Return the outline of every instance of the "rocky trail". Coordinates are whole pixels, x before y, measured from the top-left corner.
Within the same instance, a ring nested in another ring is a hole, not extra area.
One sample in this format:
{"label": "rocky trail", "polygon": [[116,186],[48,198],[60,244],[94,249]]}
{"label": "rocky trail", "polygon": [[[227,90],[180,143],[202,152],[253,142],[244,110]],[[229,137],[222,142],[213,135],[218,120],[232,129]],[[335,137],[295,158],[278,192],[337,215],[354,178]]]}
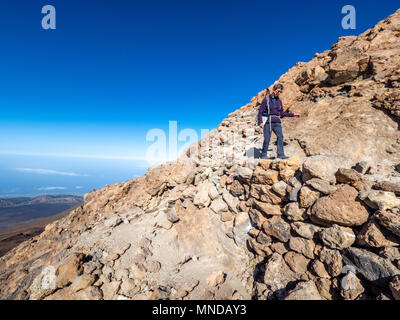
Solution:
{"label": "rocky trail", "polygon": [[268,90],[261,91],[246,105],[233,112],[213,131],[189,148],[177,160],[149,169],[144,176],[96,190],[85,195],[84,204],[72,211],[70,215],[48,225],[43,233],[19,245],[0,259],[0,299],[252,299],[375,300],[400,299],[400,9],[392,15],[358,36],[343,37],[327,51],[318,54],[308,63],[299,62],[278,80],[286,87],[281,98],[288,111],[302,114],[301,118],[283,120],[286,153],[293,157],[286,160],[261,160],[257,158],[263,141],[262,130],[255,126],[258,108]]}

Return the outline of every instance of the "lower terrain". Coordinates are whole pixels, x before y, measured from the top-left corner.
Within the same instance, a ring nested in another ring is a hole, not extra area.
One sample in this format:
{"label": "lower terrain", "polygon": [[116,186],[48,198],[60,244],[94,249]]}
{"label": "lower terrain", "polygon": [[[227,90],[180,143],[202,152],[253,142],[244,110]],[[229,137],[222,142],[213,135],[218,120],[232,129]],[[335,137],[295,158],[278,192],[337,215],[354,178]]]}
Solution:
{"label": "lower terrain", "polygon": [[24,197],[0,199],[0,257],[13,248],[22,242],[31,238],[41,233],[46,225],[68,215],[70,211],[83,202],[83,198],[78,196],[50,196],[46,195],[35,197]]}

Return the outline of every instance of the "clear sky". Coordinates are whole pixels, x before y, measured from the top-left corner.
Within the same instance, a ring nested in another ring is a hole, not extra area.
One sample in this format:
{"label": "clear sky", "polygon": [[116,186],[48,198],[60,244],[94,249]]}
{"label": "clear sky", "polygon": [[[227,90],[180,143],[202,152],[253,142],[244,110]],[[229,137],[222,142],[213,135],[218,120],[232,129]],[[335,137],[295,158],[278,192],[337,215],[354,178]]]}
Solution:
{"label": "clear sky", "polygon": [[[48,188],[64,187],[61,181],[34,182],[41,176],[58,178],[79,177],[58,174],[51,171],[82,173],[84,177],[96,176],[95,172],[88,174],[83,171],[95,168],[107,175],[103,180],[70,181],[70,186],[82,184],[82,192],[142,174],[147,164],[137,159],[144,159],[146,148],[153,143],[146,141],[146,133],[153,128],[168,130],[169,121],[177,121],[178,131],[187,128],[212,130],[230,113],[249,102],[252,96],[271,84],[297,62],[310,60],[315,53],[329,49],[339,36],[360,34],[400,8],[399,1],[310,1],[200,0],[140,1],[116,0],[2,0],[0,6],[0,57],[1,65],[0,88],[0,181],[0,195],[40,192]],[[341,8],[346,4],[354,5],[357,13],[356,30],[343,30]],[[45,30],[41,28],[42,6],[52,4],[56,9],[56,30]],[[71,189],[58,189],[67,192]]]}

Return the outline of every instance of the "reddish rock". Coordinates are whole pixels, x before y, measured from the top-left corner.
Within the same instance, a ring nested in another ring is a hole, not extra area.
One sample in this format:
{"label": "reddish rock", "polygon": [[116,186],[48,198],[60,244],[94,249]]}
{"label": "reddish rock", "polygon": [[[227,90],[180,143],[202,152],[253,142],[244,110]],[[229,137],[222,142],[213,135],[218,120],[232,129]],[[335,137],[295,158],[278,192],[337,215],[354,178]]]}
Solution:
{"label": "reddish rock", "polygon": [[394,238],[389,232],[385,230],[374,220],[371,220],[363,226],[362,230],[358,233],[357,238],[361,245],[368,246],[376,248],[379,248],[387,246],[397,246],[398,244]]}
{"label": "reddish rock", "polygon": [[321,278],[325,278],[329,279],[330,277],[330,276],[326,270],[326,269],[324,265],[321,261],[317,260],[313,260],[310,264],[310,268],[316,276],[317,276]]}
{"label": "reddish rock", "polygon": [[311,210],[311,218],[314,222],[326,225],[338,224],[345,226],[360,226],[368,220],[369,214],[366,208],[361,203],[356,200],[358,195],[357,190],[348,185],[340,185],[337,190],[337,191],[330,195],[317,200]]}
{"label": "reddish rock", "polygon": [[303,274],[307,271],[307,267],[310,260],[304,257],[302,254],[291,251],[289,252],[288,252],[284,255],[284,259],[287,264],[291,269],[294,272],[299,274]]}
{"label": "reddish rock", "polygon": [[302,254],[306,257],[310,259],[314,259],[314,251],[315,245],[313,241],[311,240],[306,239],[298,237],[291,237],[289,242],[289,246],[292,250]]}
{"label": "reddish rock", "polygon": [[388,230],[389,230],[394,234],[400,237],[400,209],[398,208],[393,208],[395,209],[381,210],[375,213],[375,216],[379,223],[381,225]]}
{"label": "reddish rock", "polygon": [[338,183],[347,184],[351,185],[356,182],[360,181],[364,178],[363,177],[360,173],[353,169],[339,168],[337,172],[335,174],[336,179]]}
{"label": "reddish rock", "polygon": [[319,198],[320,194],[318,191],[315,191],[310,188],[307,186],[303,186],[300,190],[299,196],[300,202],[300,207],[305,208],[311,207],[318,198]]}
{"label": "reddish rock", "polygon": [[300,168],[301,166],[301,162],[299,158],[295,156],[288,159],[280,161],[279,162],[277,167],[279,171],[279,175],[282,180],[287,183],[289,179],[293,177]]}
{"label": "reddish rock", "polygon": [[265,184],[272,185],[278,182],[279,182],[279,172],[274,170],[269,170],[271,169],[265,170],[261,167],[257,167],[254,171],[254,182],[258,184]]}
{"label": "reddish rock", "polygon": [[336,250],[332,250],[324,247],[320,252],[319,255],[321,261],[326,265],[327,269],[327,270],[332,277],[335,277],[342,273],[343,266],[342,257],[340,251]]}
{"label": "reddish rock", "polygon": [[83,271],[83,260],[85,255],[81,253],[75,253],[68,257],[58,268],[56,272],[57,280],[57,284],[59,287],[63,287],[73,282],[75,278],[81,275]]}
{"label": "reddish rock", "polygon": [[266,216],[272,215],[276,215],[280,216],[282,213],[281,214],[281,209],[279,205],[276,205],[268,203],[262,202],[255,200],[254,200],[253,204],[255,208],[259,210],[261,212]]}

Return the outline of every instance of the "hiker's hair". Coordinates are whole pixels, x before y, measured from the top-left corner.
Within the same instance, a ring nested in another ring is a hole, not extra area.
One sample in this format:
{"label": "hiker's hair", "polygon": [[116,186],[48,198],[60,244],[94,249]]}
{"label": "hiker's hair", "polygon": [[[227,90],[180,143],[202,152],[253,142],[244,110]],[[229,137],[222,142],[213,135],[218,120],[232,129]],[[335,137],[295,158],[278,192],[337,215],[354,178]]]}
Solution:
{"label": "hiker's hair", "polygon": [[283,87],[284,88],[282,84],[278,83],[273,86],[273,90],[282,89],[283,91]]}

